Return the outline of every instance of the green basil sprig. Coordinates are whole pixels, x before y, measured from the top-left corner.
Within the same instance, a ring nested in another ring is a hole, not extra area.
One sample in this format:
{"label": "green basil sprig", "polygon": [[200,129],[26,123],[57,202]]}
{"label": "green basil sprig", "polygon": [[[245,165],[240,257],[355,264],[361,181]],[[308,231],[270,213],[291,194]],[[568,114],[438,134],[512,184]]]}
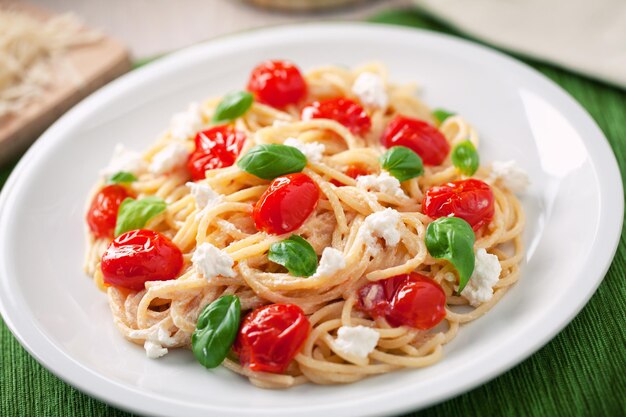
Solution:
{"label": "green basil sprig", "polygon": [[192,334],[191,341],[193,354],[200,363],[207,368],[214,368],[220,365],[227,356],[236,337],[240,323],[241,307],[239,298],[235,295],[224,295],[205,307],[199,316],[194,333]]}
{"label": "green basil sprig", "polygon": [[401,182],[422,175],[424,171],[422,160],[420,156],[408,147],[400,146],[392,146],[380,159],[382,167]]}
{"label": "green basil sprig", "polygon": [[444,122],[447,118],[455,115],[455,113],[450,112],[444,109],[438,108],[433,111],[434,116],[440,124]]}
{"label": "green basil sprig", "polygon": [[279,176],[302,171],[307,164],[307,160],[304,154],[296,148],[280,144],[263,144],[254,147],[237,162],[239,168],[262,179],[273,179]]}
{"label": "green basil sprig", "polygon": [[316,252],[309,242],[297,235],[292,235],[288,238],[280,242],[273,243],[270,247],[268,255],[269,260],[285,267],[292,275],[302,277],[308,277],[312,275],[316,272],[318,263]]}
{"label": "green basil sprig", "polygon": [[458,293],[462,292],[473,272],[475,264],[475,258],[473,246],[475,241],[475,235],[470,225],[465,220],[455,217],[442,217],[429,224],[426,231],[425,243],[430,255],[435,258],[449,260],[457,271],[459,276],[459,284]]}
{"label": "green basil sprig", "polygon": [[473,143],[468,139],[457,144],[454,148],[451,154],[451,159],[454,166],[459,169],[460,172],[468,176],[474,175],[479,166],[479,155]]}
{"label": "green basil sprig", "polygon": [[119,171],[113,175],[109,178],[108,183],[112,184],[121,183],[130,183],[136,181],[137,181],[137,177],[133,174],[129,172],[123,171]]}
{"label": "green basil sprig", "polygon": [[250,92],[244,91],[234,91],[236,92],[231,92],[225,95],[218,105],[212,118],[212,123],[221,123],[230,121],[238,118],[246,113],[252,105],[254,97]]}
{"label": "green basil sprig", "polygon": [[115,230],[116,237],[125,232],[143,228],[150,219],[164,211],[166,208],[166,202],[157,197],[151,196],[138,200],[130,198],[126,198],[121,204],[118,211]]}

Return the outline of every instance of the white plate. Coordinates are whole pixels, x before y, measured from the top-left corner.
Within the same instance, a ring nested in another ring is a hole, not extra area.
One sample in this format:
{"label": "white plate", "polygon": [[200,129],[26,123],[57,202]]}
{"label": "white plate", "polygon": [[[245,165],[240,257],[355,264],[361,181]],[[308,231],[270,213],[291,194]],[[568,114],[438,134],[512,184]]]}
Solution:
{"label": "white plate", "polygon": [[[122,408],[154,415],[218,416],[261,416],[378,415],[420,408],[468,390],[504,372],[543,346],[578,313],[602,280],[615,251],[623,217],[622,185],[615,160],[601,131],[579,105],[547,79],[522,64],[486,48],[443,35],[414,30],[359,24],[315,24],[275,28],[241,34],[199,45],[171,55],[115,81],[76,106],[47,131],[19,163],[0,197],[0,305],[5,321],[28,351],[58,376],[87,393]],[[533,185],[522,200],[528,217],[525,239],[528,250],[521,280],[488,315],[461,329],[458,337],[446,347],[444,360],[428,368],[392,373],[347,386],[302,386],[281,392],[255,388],[246,380],[223,369],[211,372],[198,365],[187,350],[174,352],[159,360],[147,359],[142,348],[125,341],[114,328],[105,298],[82,272],[84,199],[100,168],[106,164],[117,141],[138,149],[148,146],[166,126],[172,113],[185,108],[188,102],[243,87],[251,68],[263,59],[286,56],[305,70],[328,63],[354,66],[374,59],[386,63],[395,82],[418,81],[423,87],[423,98],[433,106],[443,106],[463,114],[480,131],[482,161],[516,159],[529,173]]]}

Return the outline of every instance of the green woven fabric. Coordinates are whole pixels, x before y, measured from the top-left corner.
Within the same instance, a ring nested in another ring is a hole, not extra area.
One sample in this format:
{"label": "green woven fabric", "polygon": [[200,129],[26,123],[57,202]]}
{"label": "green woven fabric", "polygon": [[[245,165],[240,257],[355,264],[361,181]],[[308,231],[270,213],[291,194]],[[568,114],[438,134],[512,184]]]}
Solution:
{"label": "green woven fabric", "polygon": [[[557,337],[533,356],[505,374],[474,390],[438,405],[410,414],[412,416],[577,416],[626,416],[626,234],[622,231],[618,252],[602,284],[587,306]],[[1,376],[0,416],[127,416],[131,415],[89,397],[66,384],[39,365],[19,344],[2,322],[0,326]],[[619,162],[621,175],[624,180],[626,167],[626,92],[534,61],[524,60],[564,88],[590,112],[608,138]],[[411,26],[452,33],[450,29],[413,11],[391,11],[375,17],[373,21]],[[14,164],[0,168],[0,187],[4,183]]]}

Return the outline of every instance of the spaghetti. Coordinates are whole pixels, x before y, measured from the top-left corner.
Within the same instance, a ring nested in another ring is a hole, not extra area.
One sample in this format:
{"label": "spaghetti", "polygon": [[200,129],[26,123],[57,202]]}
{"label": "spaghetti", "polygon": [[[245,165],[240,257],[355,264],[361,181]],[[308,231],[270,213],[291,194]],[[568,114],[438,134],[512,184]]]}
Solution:
{"label": "spaghetti", "polygon": [[[175,143],[190,152],[194,151],[193,135],[177,138],[172,128],[163,134],[155,145],[134,161],[137,180],[125,185],[135,197],[157,196],[167,203],[164,211],[148,220],[144,228],[156,231],[171,239],[183,254],[183,270],[175,280],[147,281],[140,291],[106,285],[100,262],[112,238],[88,235],[85,270],[106,293],[116,325],[127,340],[150,348],[165,349],[190,347],[199,314],[206,306],[225,294],[237,295],[243,312],[273,303],[295,304],[306,314],[312,330],[284,373],[257,372],[238,362],[236,355],[229,355],[222,364],[263,388],[284,388],[308,382],[323,384],[350,383],[369,376],[406,368],[421,368],[441,360],[444,346],[454,338],[461,325],[477,319],[490,310],[519,278],[519,265],[523,256],[522,233],[525,218],[519,200],[488,167],[480,167],[472,177],[489,183],[493,194],[493,217],[487,225],[476,231],[475,249],[496,256],[501,271],[486,297],[476,299],[456,293],[458,278],[453,263],[430,256],[425,243],[426,229],[433,219],[423,213],[424,194],[434,186],[468,178],[454,166],[449,155],[439,165],[425,166],[423,175],[403,181],[398,193],[347,175],[346,169],[353,165],[373,176],[382,172],[379,156],[385,151],[379,141],[390,121],[399,114],[435,125],[434,113],[414,96],[415,87],[383,83],[387,102],[382,107],[366,106],[371,126],[365,134],[356,134],[337,120],[322,118],[300,119],[301,106],[290,104],[281,110],[255,101],[244,115],[233,120],[234,128],[246,134],[239,156],[260,144],[281,144],[296,139],[302,145],[323,144],[321,158],[310,157],[302,172],[315,182],[320,192],[319,204],[294,233],[308,241],[319,257],[326,247],[338,250],[345,261],[340,269],[305,277],[295,277],[267,258],[271,245],[288,237],[257,230],[252,216],[253,208],[270,183],[233,165],[206,171],[206,177],[195,183],[211,187],[211,200],[202,209],[193,194],[188,171],[183,165],[164,171],[153,168],[156,156]],[[445,317],[436,327],[426,330],[390,324],[385,317],[369,314],[358,290],[373,282],[416,271],[437,283],[445,294]],[[308,102],[338,97],[360,100],[352,89],[359,76],[367,72],[386,80],[385,68],[376,64],[352,70],[329,66],[316,69],[305,76]],[[197,247],[208,242],[233,260],[233,276],[204,277],[191,260]],[[341,328],[363,326],[378,332],[374,348],[364,357],[343,348],[338,333]],[[467,139],[478,147],[478,134],[462,117],[455,115],[446,118],[438,128],[451,147]],[[367,235],[368,216],[391,209],[398,214],[396,245],[391,245],[385,231]],[[208,126],[221,99],[204,101],[197,109],[197,131]],[[104,186],[104,179],[94,188],[94,194]]]}

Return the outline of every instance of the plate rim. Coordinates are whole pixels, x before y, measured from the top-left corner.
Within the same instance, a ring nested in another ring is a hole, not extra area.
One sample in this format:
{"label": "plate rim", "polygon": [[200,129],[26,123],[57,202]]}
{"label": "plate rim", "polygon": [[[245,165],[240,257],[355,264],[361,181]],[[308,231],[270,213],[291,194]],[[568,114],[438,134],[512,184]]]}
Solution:
{"label": "plate rim", "polygon": [[[534,68],[496,49],[462,38],[430,30],[367,22],[311,22],[307,23],[278,25],[223,35],[168,54],[122,76],[88,96],[66,113],[49,128],[42,135],[20,160],[7,180],[0,194],[0,226],[4,220],[13,190],[31,160],[55,144],[55,137],[61,137],[95,107],[99,107],[141,78],[176,65],[174,61],[188,59],[206,49],[218,49],[220,44],[233,41],[246,42],[246,38],[257,33],[327,30],[344,30],[394,32],[407,36],[444,39],[463,49],[472,49],[490,54],[493,58],[514,66],[557,94],[561,100],[582,117],[579,122],[601,139],[594,144],[594,150],[603,160],[591,159],[595,174],[604,180],[599,185],[600,203],[598,224],[595,231],[597,236],[603,230],[602,236],[609,235],[611,249],[604,254],[601,268],[594,267],[599,277],[580,294],[569,314],[563,315],[520,353],[503,360],[477,377],[473,377],[422,402],[407,400],[383,407],[357,410],[359,415],[379,415],[383,413],[414,411],[451,398],[477,387],[506,372],[538,351],[568,325],[589,301],[603,280],[617,250],[623,225],[624,200],[607,191],[619,185],[618,189],[623,190],[622,180],[616,158],[607,138],[588,112],[564,89]],[[11,332],[25,349],[43,366],[60,379],[77,389],[108,404],[129,411],[163,416],[171,414],[172,406],[181,407],[178,411],[215,411],[232,415],[281,415],[293,412],[293,408],[250,410],[216,407],[210,408],[171,398],[164,399],[157,395],[107,378],[83,365],[46,338],[36,323],[30,323],[27,329],[15,319],[16,310],[12,314],[4,291],[0,291],[0,313]],[[315,407],[302,415],[309,415],[323,411],[353,413],[343,402],[332,410]],[[32,342],[32,331],[44,336],[43,344],[54,351],[41,352],[37,342]],[[7,284],[4,262],[0,262],[0,286]],[[65,361],[66,368],[59,363],[51,363],[50,355]],[[4,237],[0,235],[0,257],[2,257]],[[117,391],[98,392],[102,386]],[[597,247],[597,237],[590,248]],[[397,394],[395,399],[399,400],[402,396]],[[148,398],[153,403],[145,403]]]}

